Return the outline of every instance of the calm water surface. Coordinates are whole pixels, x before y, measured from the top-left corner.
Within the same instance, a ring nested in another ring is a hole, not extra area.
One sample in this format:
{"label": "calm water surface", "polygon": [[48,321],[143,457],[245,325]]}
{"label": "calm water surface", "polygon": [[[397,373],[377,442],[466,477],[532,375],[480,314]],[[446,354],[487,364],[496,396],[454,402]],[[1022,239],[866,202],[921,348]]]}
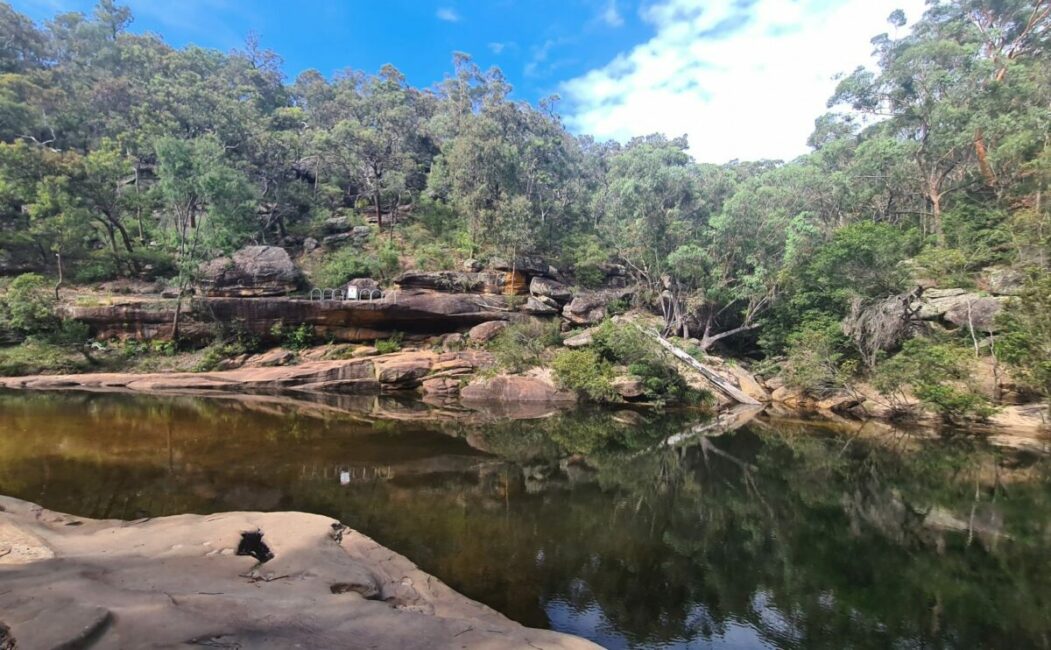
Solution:
{"label": "calm water surface", "polygon": [[696,424],[681,414],[660,416],[584,411],[539,420],[501,421],[479,424],[398,421],[266,402],[85,393],[0,393],[0,492],[81,516],[126,518],[242,509],[310,511],[334,517],[404,554],[460,591],[526,624],[576,633],[610,647],[773,648],[856,647],[1051,648],[1051,462],[1034,456],[990,447],[967,437],[927,440],[905,435],[868,435],[770,419],[670,447],[659,442]]}

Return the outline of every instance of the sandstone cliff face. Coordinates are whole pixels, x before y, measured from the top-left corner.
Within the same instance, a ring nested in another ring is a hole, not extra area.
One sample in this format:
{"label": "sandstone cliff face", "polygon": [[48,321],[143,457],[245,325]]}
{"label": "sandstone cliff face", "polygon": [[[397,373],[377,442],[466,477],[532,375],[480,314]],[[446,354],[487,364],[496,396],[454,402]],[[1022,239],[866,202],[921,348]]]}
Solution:
{"label": "sandstone cliff face", "polygon": [[291,512],[238,512],[205,516],[185,515],[127,522],[91,520],[53,512],[20,500],[0,496],[0,569],[0,642],[21,649],[72,647],[121,648],[203,646],[267,648],[330,648],[353,647],[416,648],[598,648],[594,644],[569,635],[523,627],[482,604],[463,597],[398,554],[338,522],[322,516]]}
{"label": "sandstone cliff face", "polygon": [[[463,330],[484,322],[507,319],[511,310],[508,300],[502,296],[444,293],[416,289],[390,292],[380,301],[323,301],[284,297],[262,298],[227,297],[205,297],[193,299],[180,326],[181,334],[191,339],[210,340],[221,326],[238,326],[260,335],[267,335],[276,324],[312,326],[319,337],[349,342],[358,342],[386,338],[394,332],[435,334]],[[170,336],[175,304],[173,300],[146,300],[136,299],[117,300],[105,305],[76,305],[67,309],[67,316],[88,324],[97,338],[163,339]]]}

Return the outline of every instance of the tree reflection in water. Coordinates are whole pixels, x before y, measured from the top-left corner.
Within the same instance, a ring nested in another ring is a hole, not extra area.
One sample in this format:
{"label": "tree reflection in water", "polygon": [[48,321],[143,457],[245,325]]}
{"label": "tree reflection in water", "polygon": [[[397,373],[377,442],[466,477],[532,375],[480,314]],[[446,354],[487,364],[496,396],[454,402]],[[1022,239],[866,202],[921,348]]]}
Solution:
{"label": "tree reflection in water", "polygon": [[454,587],[527,624],[573,631],[610,646],[783,647],[987,646],[1048,647],[1051,642],[1051,478],[1047,460],[992,447],[968,436],[931,439],[889,431],[834,431],[809,423],[758,419],[735,431],[693,426],[690,414],[645,415],[584,410],[543,419],[472,424],[373,420],[360,414],[305,410],[276,402],[64,393],[0,394],[0,491],[83,516],[126,517],[238,509],[298,509],[334,516],[404,554]]}

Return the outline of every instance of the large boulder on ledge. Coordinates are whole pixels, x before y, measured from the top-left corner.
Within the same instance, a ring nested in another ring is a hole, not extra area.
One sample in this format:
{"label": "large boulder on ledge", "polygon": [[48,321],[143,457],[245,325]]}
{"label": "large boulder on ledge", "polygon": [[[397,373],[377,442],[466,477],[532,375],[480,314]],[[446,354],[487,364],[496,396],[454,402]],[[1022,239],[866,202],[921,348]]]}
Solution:
{"label": "large boulder on ledge", "polygon": [[217,258],[201,265],[198,283],[205,295],[219,297],[257,297],[286,295],[296,290],[301,284],[301,275],[284,248],[273,246],[247,246],[228,256]]}

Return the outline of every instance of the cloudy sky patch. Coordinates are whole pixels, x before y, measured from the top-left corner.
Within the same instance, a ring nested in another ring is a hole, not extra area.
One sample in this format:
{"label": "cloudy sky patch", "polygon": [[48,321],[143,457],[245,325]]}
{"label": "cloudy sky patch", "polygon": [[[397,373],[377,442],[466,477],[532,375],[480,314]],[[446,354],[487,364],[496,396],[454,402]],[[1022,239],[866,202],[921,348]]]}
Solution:
{"label": "cloudy sky patch", "polygon": [[567,123],[574,131],[624,141],[634,136],[663,131],[672,136],[688,134],[694,158],[719,164],[733,159],[792,158],[806,151],[805,141],[836,85],[835,76],[872,63],[870,38],[883,31],[895,31],[885,20],[895,8],[904,9],[911,22],[923,12],[923,0],[755,0],[666,0],[641,7],[638,16],[655,30],[652,38],[619,54],[606,64],[562,83]]}

